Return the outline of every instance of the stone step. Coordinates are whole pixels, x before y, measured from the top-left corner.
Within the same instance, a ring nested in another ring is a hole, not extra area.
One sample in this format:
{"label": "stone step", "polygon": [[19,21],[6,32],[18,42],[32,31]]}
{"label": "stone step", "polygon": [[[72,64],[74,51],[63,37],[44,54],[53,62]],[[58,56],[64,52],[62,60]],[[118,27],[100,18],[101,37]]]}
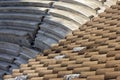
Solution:
{"label": "stone step", "polygon": [[0,5],[1,7],[12,6],[23,6],[30,7],[28,6],[41,7],[50,7],[51,6],[51,2],[53,1],[48,1],[42,0],[44,1],[38,0],[23,0],[19,1],[19,0],[18,1],[14,0],[11,0],[7,1],[0,1]]}
{"label": "stone step", "polygon": [[4,53],[0,53],[0,61],[11,63],[14,61],[14,56],[9,55]]}
{"label": "stone step", "polygon": [[101,2],[97,0],[59,0],[61,1],[70,3],[83,6],[86,6],[96,10],[98,8],[101,6],[102,6],[102,2]]}
{"label": "stone step", "polygon": [[20,57],[27,60],[31,58],[35,58],[37,54],[38,56],[39,52],[35,50],[24,47],[22,47],[20,54],[20,56],[18,57]]}
{"label": "stone step", "polygon": [[68,32],[64,29],[60,27],[57,27],[57,26],[46,23],[44,23],[40,25],[40,30],[41,30],[48,33],[56,36],[62,39],[63,38],[64,38],[67,33],[68,35]]}
{"label": "stone step", "polygon": [[38,24],[38,22],[29,21],[19,20],[0,20],[0,26],[12,26],[23,27],[27,28],[36,29]]}
{"label": "stone step", "polygon": [[109,7],[112,5],[115,5],[118,0],[105,0],[107,1],[103,4]]}
{"label": "stone step", "polygon": [[0,69],[8,71],[10,67],[9,63],[1,61],[0,62]]}
{"label": "stone step", "polygon": [[35,40],[35,44],[34,45],[36,48],[41,50],[42,51],[45,49],[49,49],[50,48],[47,44],[47,43],[40,41],[37,37]]}
{"label": "stone step", "polygon": [[[91,20],[89,18],[82,15],[77,15],[74,13],[72,13],[67,11],[56,9],[50,9],[49,11],[50,15],[61,18],[71,21],[72,21],[77,24],[80,25],[81,25],[88,21],[89,20]],[[64,14],[61,14],[62,13]]]}
{"label": "stone step", "polygon": [[[38,33],[39,34],[43,34],[43,32],[45,36],[53,39],[56,41],[59,41],[61,39],[55,35],[49,33],[44,31],[39,30]],[[39,36],[39,35],[38,34],[38,36]]]}
{"label": "stone step", "polygon": [[0,19],[3,20],[8,20],[6,19],[11,20],[18,20],[31,21],[41,22],[41,20],[43,17],[43,15],[38,15],[30,14],[16,13],[0,13]]}
{"label": "stone step", "polygon": [[0,29],[5,29],[16,30],[23,31],[27,32],[32,35],[35,33],[35,30],[30,28],[23,27],[15,26],[0,26]]}
{"label": "stone step", "polygon": [[[23,31],[30,34],[30,35],[33,39],[35,33],[36,33],[36,31],[38,29],[38,25],[41,21],[37,22],[36,21],[26,21],[26,20],[19,20],[19,19],[14,19],[14,18],[17,18],[17,16],[16,17],[14,17],[10,15],[8,13],[9,17],[7,15],[2,16],[0,15],[0,18],[2,17],[2,18],[4,18],[4,19],[2,19],[0,20],[0,29],[12,29],[12,30],[19,30],[19,31]],[[18,16],[18,18],[20,17],[22,18],[21,16]],[[5,18],[7,19],[5,20]],[[22,14],[21,14],[22,15]],[[30,20],[30,19],[29,19]],[[39,20],[40,20],[40,19]]]}
{"label": "stone step", "polygon": [[32,57],[29,56],[23,53],[21,53],[19,57],[20,58],[27,60],[31,59]]}
{"label": "stone step", "polygon": [[[12,72],[13,69],[18,69],[19,67],[19,65],[27,63],[27,60],[23,58],[19,57],[22,55],[20,54],[26,54],[24,55],[31,57],[29,58],[34,58],[38,53],[39,55],[39,52],[33,49],[28,48],[24,47],[20,47],[19,45],[6,42],[0,42],[0,79],[3,80],[2,78],[4,74],[4,73],[8,74]],[[10,54],[9,52],[10,50]]]}
{"label": "stone step", "polygon": [[17,56],[19,55],[20,51],[20,46],[19,45],[6,42],[1,42],[0,40],[0,52],[3,53],[10,55]]}
{"label": "stone step", "polygon": [[[57,0],[35,0],[38,1],[59,1]],[[17,1],[15,0],[0,0],[1,1]],[[22,1],[36,1],[34,0],[20,0]],[[19,1],[19,0],[18,0],[18,1]]]}
{"label": "stone step", "polygon": [[11,30],[7,30],[4,29],[0,30],[0,41],[4,41],[14,43],[21,45],[28,46],[30,46],[31,40],[30,35],[27,33],[23,31]]}
{"label": "stone step", "polygon": [[[44,33],[42,34],[37,34],[37,36],[35,40],[35,47],[36,47],[42,50],[50,48],[50,47],[53,43],[57,43],[58,42],[44,35]],[[39,36],[38,37],[38,35],[39,35]]]}
{"label": "stone step", "polygon": [[[79,5],[71,4],[72,3],[59,2],[55,2],[54,5],[55,8],[63,10],[74,13],[79,14],[80,14],[87,17],[91,17],[96,15],[96,10],[92,9],[91,8]],[[61,4],[62,4],[62,5],[61,6]]]}
{"label": "stone step", "polygon": [[44,22],[54,25],[58,26],[59,27],[63,28],[67,31],[75,30],[79,28],[79,25],[76,24],[70,21],[68,21],[64,19],[56,17],[50,16],[46,16],[44,20]]}
{"label": "stone step", "polygon": [[[2,65],[0,65],[0,67],[2,67],[2,68],[0,68],[0,70],[2,70],[4,74],[5,73],[5,74],[10,74],[12,72],[12,69],[17,69],[19,67],[16,64],[13,63],[4,62],[2,61],[2,62],[0,61]],[[5,67],[3,68],[3,67]]]}
{"label": "stone step", "polygon": [[7,47],[5,48],[0,48],[0,52],[3,53],[10,55],[17,56],[19,55],[19,51],[10,49],[7,49]]}
{"label": "stone step", "polygon": [[17,64],[15,65],[20,66],[22,64],[28,63],[27,62],[27,61],[21,58],[17,57],[15,61],[14,60],[14,64]]}
{"label": "stone step", "polygon": [[45,15],[47,11],[48,8],[36,7],[0,7],[0,12],[3,13],[21,13],[32,14],[36,14],[41,15],[39,14]]}
{"label": "stone step", "polygon": [[[50,45],[53,40],[54,43],[54,41],[57,42],[54,40],[53,39],[51,36],[44,34],[46,33],[42,31],[38,31],[37,38],[40,38],[38,39],[42,41],[42,39],[44,43],[45,41],[44,40],[48,41],[46,43],[48,42],[49,46]],[[50,41],[51,39],[52,41],[50,42]],[[48,40],[46,40],[47,38]],[[50,40],[49,40],[49,39],[50,39]]]}

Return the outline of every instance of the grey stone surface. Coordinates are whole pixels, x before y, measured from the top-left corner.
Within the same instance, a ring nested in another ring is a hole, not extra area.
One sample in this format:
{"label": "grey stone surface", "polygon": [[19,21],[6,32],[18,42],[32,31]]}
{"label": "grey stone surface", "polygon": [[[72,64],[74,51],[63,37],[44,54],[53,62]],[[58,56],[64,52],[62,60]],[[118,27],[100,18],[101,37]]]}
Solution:
{"label": "grey stone surface", "polygon": [[0,41],[3,41],[15,43],[17,44],[26,46],[30,46],[31,40],[30,41],[30,36],[27,32],[14,30],[7,30],[1,29],[0,32]]}
{"label": "grey stone surface", "polygon": [[13,57],[15,56],[8,55],[3,53],[2,55],[0,52],[0,61],[3,61],[11,63],[13,62],[15,58]]}
{"label": "grey stone surface", "polygon": [[[51,45],[54,43],[57,43],[57,41],[55,41],[55,40],[47,36],[45,36],[45,33],[41,31],[39,31],[39,33],[37,34],[37,38],[35,39],[35,45],[38,48],[42,50],[50,48]],[[40,32],[41,32],[41,33]],[[40,34],[39,33],[40,33]]]}
{"label": "grey stone surface", "polygon": [[[64,19],[56,17],[51,16],[47,16],[46,18],[45,16],[44,22],[55,25],[59,27],[61,27],[65,29],[66,31],[70,31],[78,29],[80,27],[76,24],[71,22],[73,21],[68,21]],[[71,25],[71,23],[72,23],[72,24]]]}
{"label": "grey stone surface", "polygon": [[[32,40],[34,40],[35,35],[38,28],[38,24],[40,24],[43,17],[46,13],[48,9],[51,5],[51,2],[53,1],[31,0],[21,0],[23,1],[15,0],[1,0],[0,3],[0,30],[1,28],[0,33],[0,38],[1,36],[0,40],[3,41],[5,41],[15,43],[21,45],[28,46],[26,47],[31,47]],[[4,28],[4,32],[3,30]]]}
{"label": "grey stone surface", "polygon": [[20,47],[19,45],[6,42],[0,42],[0,48],[5,49],[13,50],[14,51],[18,51],[19,53]]}
{"label": "grey stone surface", "polygon": [[42,34],[43,35],[47,37],[55,40],[55,41],[59,41],[61,39],[56,36],[43,31],[38,31],[37,37],[38,36],[39,38]]}
{"label": "grey stone surface", "polygon": [[0,1],[0,6],[30,6],[43,7],[50,7],[51,3],[51,1],[49,0],[48,1],[44,0],[19,0],[21,1],[17,0],[6,0],[8,1],[3,0],[5,1]]}
{"label": "grey stone surface", "polygon": [[59,0],[62,1],[74,4],[88,7],[93,9],[97,9],[98,7],[102,6],[102,2],[98,0]]}
{"label": "grey stone surface", "polygon": [[[29,57],[30,58],[34,58],[38,53],[39,55],[39,52],[35,50],[28,48],[24,47],[20,47],[19,45],[6,42],[0,42],[0,71],[4,71],[2,72],[0,72],[0,76],[1,76],[3,75],[1,74],[7,74],[12,73],[10,72],[14,69],[17,69],[18,68],[20,64],[24,64],[28,62],[26,61],[29,59],[26,59],[22,57],[21,57],[24,53],[24,55]],[[1,79],[3,78],[0,77],[0,78]],[[13,54],[12,52],[13,50]]]}
{"label": "grey stone surface", "polygon": [[27,47],[22,47],[20,54],[20,57],[26,59],[27,60],[31,58],[34,58],[38,53],[39,55],[39,52],[32,49],[26,48]]}
{"label": "grey stone surface", "polygon": [[0,62],[0,69],[8,71],[10,67],[9,63],[1,61]]}
{"label": "grey stone surface", "polygon": [[[71,21],[74,23],[78,24],[78,26],[79,26],[83,24],[87,21],[90,20],[88,17],[81,15],[77,15],[74,13],[69,12],[67,11],[56,9],[50,9],[49,12],[51,15],[57,17],[62,18],[66,20]],[[63,15],[63,13],[64,13],[64,14]]]}
{"label": "grey stone surface", "polygon": [[45,14],[47,10],[47,8],[37,7],[0,7],[0,12],[3,13],[21,13],[34,14]]}
{"label": "grey stone surface", "polygon": [[48,45],[54,42],[57,42],[54,40],[50,38],[52,37],[45,36],[45,33],[41,31],[39,31],[38,35],[37,35],[39,40],[44,42],[48,44]]}
{"label": "grey stone surface", "polygon": [[0,20],[0,26],[11,26],[24,27],[29,28],[36,29],[36,25],[37,27],[38,22],[29,21],[19,20]]}
{"label": "grey stone surface", "polygon": [[[96,15],[96,10],[92,9],[88,7],[83,6],[79,5],[81,6],[77,5],[63,2],[55,2],[54,5],[55,8],[63,10],[70,12],[71,12],[83,15],[87,17],[90,17]],[[61,6],[61,4],[62,4],[62,5]]]}
{"label": "grey stone surface", "polygon": [[[17,57],[15,61],[14,60],[14,64],[17,64],[15,65],[20,66],[22,64],[28,63],[27,62],[27,60],[22,59],[24,58]],[[15,69],[15,68],[14,67],[14,69]]]}
{"label": "grey stone surface", "polygon": [[120,1],[118,0],[108,0],[103,4],[110,7],[111,5],[115,5],[117,1]]}
{"label": "grey stone surface", "polygon": [[49,33],[57,36],[60,38],[64,38],[66,34],[70,33],[63,28],[57,26],[53,24],[53,25],[46,23],[44,23],[40,25],[41,30]]}
{"label": "grey stone surface", "polygon": [[20,20],[27,21],[25,20],[29,21],[33,21],[40,22],[43,16],[44,15],[39,15],[31,14],[27,14],[23,13],[25,14],[21,13],[0,13],[0,19],[7,20],[7,19],[10,20]]}
{"label": "grey stone surface", "polygon": [[33,49],[28,48],[24,47],[22,47],[21,52],[31,57],[35,57],[38,53],[39,55],[39,52]]}
{"label": "grey stone surface", "polygon": [[30,35],[31,33],[31,37],[32,36],[35,30],[35,29],[28,28],[24,27],[14,26],[0,26],[0,29],[10,29],[14,30],[25,31],[29,33]]}
{"label": "grey stone surface", "polygon": [[49,46],[45,43],[41,41],[37,38],[36,37],[34,46],[42,51],[46,49],[49,49],[50,48],[50,44]]}

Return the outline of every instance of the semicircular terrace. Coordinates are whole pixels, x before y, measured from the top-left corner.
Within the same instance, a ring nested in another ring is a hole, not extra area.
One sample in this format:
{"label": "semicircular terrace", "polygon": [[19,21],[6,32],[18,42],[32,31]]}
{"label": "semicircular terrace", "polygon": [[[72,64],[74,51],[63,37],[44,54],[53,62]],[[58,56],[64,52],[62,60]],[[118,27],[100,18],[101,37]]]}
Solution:
{"label": "semicircular terrace", "polygon": [[84,0],[86,1],[80,0],[82,1],[76,0],[70,0],[72,1],[64,0],[0,0],[0,41],[4,41],[13,43],[29,47],[35,47],[41,50],[48,49],[53,43],[57,43],[60,39],[64,38],[66,35],[71,34],[71,31],[74,30],[78,29],[81,25],[88,21],[99,13],[99,11],[103,9],[103,7],[107,7],[103,4],[108,3],[103,0],[104,1],[94,0]]}
{"label": "semicircular terrace", "polygon": [[[70,0],[22,0],[0,0],[0,73],[0,80],[2,77],[2,75],[10,73],[12,69],[17,68],[19,68],[19,65],[27,62],[28,59],[33,58],[42,51],[49,48],[55,44],[59,42],[59,40],[64,38],[69,35],[71,35],[73,30],[79,29],[82,25],[88,21],[89,21],[94,17],[96,17],[99,13],[103,12],[105,8],[109,7],[114,4],[115,4],[117,0]],[[19,52],[16,51],[18,50]]]}
{"label": "semicircular terrace", "polygon": [[99,14],[98,17],[94,18],[83,25],[79,29],[72,31],[72,34],[65,37],[65,39],[60,40],[59,43],[51,47],[51,49],[45,50],[44,49],[43,55],[38,55],[33,59],[29,59],[28,63],[26,64],[21,64],[19,69],[14,69],[10,75],[5,75],[4,78],[5,80],[18,78],[23,78],[27,80],[120,80],[120,1],[115,5],[114,5],[107,9],[102,13]]}

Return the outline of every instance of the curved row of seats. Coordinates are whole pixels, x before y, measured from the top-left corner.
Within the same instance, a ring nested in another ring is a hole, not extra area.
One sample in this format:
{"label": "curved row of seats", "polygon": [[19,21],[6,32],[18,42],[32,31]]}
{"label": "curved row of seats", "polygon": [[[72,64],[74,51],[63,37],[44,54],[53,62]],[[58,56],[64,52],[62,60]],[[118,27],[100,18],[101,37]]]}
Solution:
{"label": "curved row of seats", "polygon": [[39,52],[35,50],[24,47],[20,47],[19,45],[6,42],[0,42],[0,80],[1,80],[3,75],[6,74],[7,74],[11,73],[12,69],[15,69],[19,68],[19,65],[27,63],[27,60],[35,57]]}
{"label": "curved row of seats", "polygon": [[[21,46],[23,46],[32,47],[31,43],[34,43],[34,47],[39,49],[42,50],[50,48],[50,47],[53,43],[57,43],[60,39],[65,38],[66,35],[72,34],[72,30],[76,30],[77,29],[83,24],[91,19],[92,17],[97,15],[98,13],[99,8],[103,6],[103,5],[102,1],[94,0],[93,1],[93,2],[90,0],[85,0],[91,4],[86,3],[82,0],[79,3],[73,0],[74,1],[60,0],[0,0],[0,41],[4,41],[12,43],[15,43]],[[12,55],[9,55],[9,50],[7,54],[6,51],[1,52],[1,55],[4,56],[4,57],[0,59],[0,68],[1,72],[9,73],[11,69],[18,68],[20,64],[26,63],[28,59],[33,57],[38,54],[36,53],[31,52],[31,48],[30,50],[27,48],[23,47],[19,50],[21,50],[20,55],[16,56]],[[2,75],[4,73],[0,73],[2,77]],[[8,57],[6,56],[11,56],[13,57]],[[94,4],[94,6],[90,5],[93,4]],[[13,46],[15,45],[10,45]],[[2,49],[0,50],[1,51],[2,51]]]}
{"label": "curved row of seats", "polygon": [[[97,15],[100,12],[98,12],[101,8],[102,7],[106,7],[102,4],[106,2],[103,0],[102,1],[96,0],[73,0],[67,1],[69,0],[0,0],[0,41],[5,41],[29,47],[33,47],[37,48],[41,50],[48,49],[53,43],[57,43],[59,40],[63,38],[67,35],[71,34],[71,31],[78,29],[81,25],[88,21],[93,17]],[[44,48],[43,46],[44,44]]]}
{"label": "curved row of seats", "polygon": [[[4,74],[10,74],[13,68],[14,69],[19,68],[19,65],[26,63],[27,63],[28,59],[33,58],[39,53],[38,51],[24,47],[23,46],[31,47],[31,43],[33,42],[37,32],[39,28],[39,26],[38,26],[41,22],[43,18],[46,14],[48,10],[49,7],[50,9],[52,2],[52,0],[47,1],[43,0],[20,0],[0,0],[0,80],[4,80],[2,78]],[[6,41],[7,42],[2,42],[2,41]],[[17,44],[12,44],[12,43],[16,43]],[[11,43],[6,43],[9,42]],[[21,46],[23,47],[20,47]]]}
{"label": "curved row of seats", "polygon": [[[47,14],[43,20],[43,22],[40,26],[40,29],[35,39],[35,45],[34,45],[35,47],[40,49],[42,50],[50,48],[51,45],[56,43],[61,39],[65,38],[65,36],[71,34],[71,31],[78,29],[83,24],[88,21],[93,17],[97,16],[97,14],[104,11],[104,9],[107,5],[105,1],[106,0],[100,0],[102,1],[96,0],[61,0],[57,1],[54,1],[51,7],[48,12],[48,16]],[[42,38],[42,36],[44,36],[47,38]],[[115,0],[112,1],[116,2]],[[106,2],[109,3],[109,1]],[[41,32],[42,30],[42,34]],[[44,33],[46,34],[43,34]]]}
{"label": "curved row of seats", "polygon": [[31,44],[34,40],[36,34],[39,28],[39,26],[38,26],[41,22],[41,21],[46,14],[48,10],[48,9],[51,5],[52,2],[50,1],[34,0],[20,0],[22,1],[18,0],[1,0],[0,3],[0,41],[5,41],[18,44],[21,45],[29,47],[31,47]]}
{"label": "curved row of seats", "polygon": [[19,69],[14,69],[11,75],[5,75],[4,78],[5,80],[10,79],[14,79],[14,78],[22,75],[27,77],[27,80],[120,80],[120,22],[120,2],[118,2],[117,5],[110,6],[112,7],[108,9],[107,9],[97,17],[86,23],[79,29],[72,32],[72,35],[68,35],[65,39],[59,41],[59,43],[55,45],[50,49],[44,51],[43,54],[45,55],[37,55],[36,58],[32,59],[29,59],[28,63],[26,64],[22,64]]}

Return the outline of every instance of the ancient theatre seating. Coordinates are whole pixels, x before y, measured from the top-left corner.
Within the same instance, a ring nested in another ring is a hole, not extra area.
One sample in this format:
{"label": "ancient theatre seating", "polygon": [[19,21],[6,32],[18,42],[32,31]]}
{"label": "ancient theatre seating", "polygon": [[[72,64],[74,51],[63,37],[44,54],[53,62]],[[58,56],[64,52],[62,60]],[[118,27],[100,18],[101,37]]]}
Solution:
{"label": "ancient theatre seating", "polygon": [[48,9],[51,5],[51,1],[47,1],[33,0],[20,0],[22,1],[18,0],[1,0],[0,3],[0,38],[1,36],[0,41],[5,41],[15,43],[21,45],[28,46],[26,47],[31,47],[31,43],[34,41],[35,35],[36,33],[39,28],[39,26],[38,26],[41,22],[41,21],[46,14]]}
{"label": "ancient theatre seating", "polygon": [[9,79],[13,79],[22,75],[27,77],[28,80],[120,80],[120,22],[119,24],[120,18],[119,12],[120,10],[120,1],[115,5],[114,5],[107,9],[102,13],[97,16],[99,17],[94,18],[83,25],[78,29],[73,31],[71,35],[67,35],[64,39],[60,40],[58,44],[54,44],[50,49],[44,50],[43,55],[38,55],[33,59],[29,59],[28,63],[26,64],[21,64],[19,69],[14,69],[10,75],[5,75],[4,78],[5,80]]}
{"label": "ancient theatre seating", "polygon": [[[103,8],[105,8],[107,5],[107,3],[105,7],[104,3],[105,5],[106,1],[104,0],[101,1],[97,0],[60,0],[58,1],[54,1],[51,7],[48,11],[48,15],[45,16],[41,25],[39,25],[40,27],[40,29],[35,39],[35,45],[33,45],[37,48],[41,49],[43,51],[45,49],[49,49],[52,44],[56,44],[59,40],[65,38],[65,36],[69,35],[70,33],[71,35],[71,31],[78,29],[83,24],[88,21],[92,18],[96,16],[97,16],[97,14],[104,11]],[[46,38],[45,38],[41,40],[41,37],[47,35]],[[42,36],[40,32],[42,31],[43,35]],[[50,41],[51,40],[53,41]]]}
{"label": "ancient theatre seating", "polygon": [[1,80],[2,76],[5,74],[10,74],[12,70],[12,69],[16,69],[19,68],[19,65],[27,63],[27,60],[33,58],[38,54],[39,54],[39,52],[35,50],[24,47],[20,47],[19,45],[6,42],[0,42],[0,80]]}

